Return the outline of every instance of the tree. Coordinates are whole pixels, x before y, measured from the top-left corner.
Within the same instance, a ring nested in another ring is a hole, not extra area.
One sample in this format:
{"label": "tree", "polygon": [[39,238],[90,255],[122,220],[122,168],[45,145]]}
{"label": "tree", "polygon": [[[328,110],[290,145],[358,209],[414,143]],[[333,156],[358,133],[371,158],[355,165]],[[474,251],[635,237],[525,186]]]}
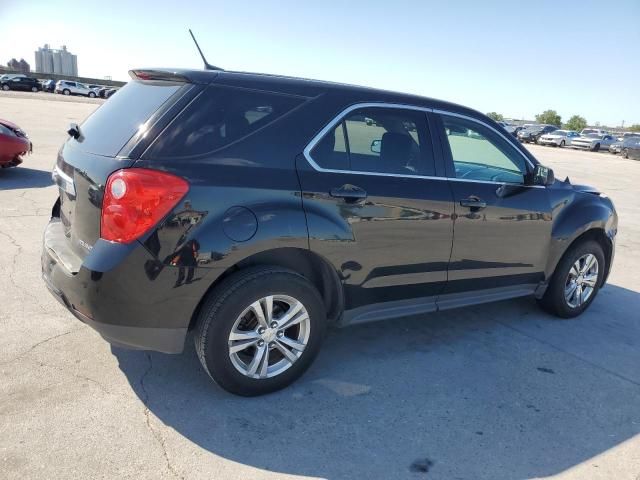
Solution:
{"label": "tree", "polygon": [[561,117],[555,110],[547,110],[540,114],[536,115],[536,121],[539,123],[553,125],[558,126],[562,126]]}
{"label": "tree", "polygon": [[640,132],[640,124],[634,124],[630,126],[629,129],[634,132]]}
{"label": "tree", "polygon": [[503,115],[496,112],[490,112],[486,114],[488,117],[497,122],[498,121],[504,121],[504,117]]}
{"label": "tree", "polygon": [[581,116],[577,115],[573,115],[567,122],[564,127],[569,130],[580,131],[588,126],[587,122],[585,118]]}

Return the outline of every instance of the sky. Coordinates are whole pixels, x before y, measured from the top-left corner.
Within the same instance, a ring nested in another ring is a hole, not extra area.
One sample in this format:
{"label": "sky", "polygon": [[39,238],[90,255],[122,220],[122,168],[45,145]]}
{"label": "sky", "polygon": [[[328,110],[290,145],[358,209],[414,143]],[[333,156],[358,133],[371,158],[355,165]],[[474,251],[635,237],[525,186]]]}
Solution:
{"label": "sky", "polygon": [[142,67],[174,67],[201,68],[202,63],[186,29],[192,28],[209,62],[228,70],[263,72],[350,83],[422,95],[463,104],[483,112],[496,111],[507,117],[531,119],[545,109],[555,109],[565,121],[574,114],[582,115],[591,123],[612,126],[640,124],[640,0],[602,2],[586,0],[517,2],[511,1],[349,0],[298,1],[160,0],[110,0],[106,2],[71,2],[67,0],[0,0],[0,63],[22,57],[35,68],[34,50],[48,42],[54,49],[63,44],[78,57],[79,76],[128,80],[127,70]]}

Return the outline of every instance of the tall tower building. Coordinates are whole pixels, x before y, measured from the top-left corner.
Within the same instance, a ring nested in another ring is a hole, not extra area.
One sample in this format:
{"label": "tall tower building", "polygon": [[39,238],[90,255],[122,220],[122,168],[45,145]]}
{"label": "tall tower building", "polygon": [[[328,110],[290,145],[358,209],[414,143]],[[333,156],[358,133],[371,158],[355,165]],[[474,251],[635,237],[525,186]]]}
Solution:
{"label": "tall tower building", "polygon": [[77,60],[77,56],[70,53],[64,44],[59,50],[51,49],[49,45],[45,43],[44,47],[40,47],[35,53],[36,69],[36,73],[49,73],[73,76],[78,76]]}

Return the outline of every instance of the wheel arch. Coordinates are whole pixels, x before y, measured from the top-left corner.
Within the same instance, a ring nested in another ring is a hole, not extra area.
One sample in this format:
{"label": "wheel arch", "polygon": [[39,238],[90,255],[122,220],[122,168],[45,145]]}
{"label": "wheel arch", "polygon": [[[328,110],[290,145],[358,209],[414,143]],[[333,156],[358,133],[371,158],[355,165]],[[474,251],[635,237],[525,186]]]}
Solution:
{"label": "wheel arch", "polygon": [[257,253],[243,259],[226,269],[208,288],[196,306],[189,323],[189,330],[194,328],[201,308],[209,294],[229,276],[241,270],[251,267],[262,265],[276,266],[286,268],[298,273],[311,282],[318,290],[324,302],[329,322],[336,322],[342,313],[344,305],[344,294],[341,281],[334,267],[325,259],[319,255],[306,249],[291,247],[283,247]]}
{"label": "wheel arch", "polygon": [[563,194],[556,199],[559,205],[564,205],[554,217],[547,263],[545,270],[545,277],[549,282],[561,258],[574,246],[579,242],[590,240],[598,241],[605,253],[606,267],[603,283],[607,279],[612,263],[615,252],[614,238],[617,234],[618,217],[612,202],[608,197],[602,195],[582,192],[578,193]]}
{"label": "wheel arch", "polygon": [[611,269],[612,262],[614,251],[613,241],[607,233],[604,227],[600,226],[595,226],[595,227],[587,229],[573,238],[561,252],[561,253],[554,258],[554,262],[547,278],[550,279],[553,274],[558,264],[565,254],[571,250],[574,246],[586,241],[592,240],[597,242],[602,247],[605,257],[605,275],[603,276],[602,285],[606,282]]}

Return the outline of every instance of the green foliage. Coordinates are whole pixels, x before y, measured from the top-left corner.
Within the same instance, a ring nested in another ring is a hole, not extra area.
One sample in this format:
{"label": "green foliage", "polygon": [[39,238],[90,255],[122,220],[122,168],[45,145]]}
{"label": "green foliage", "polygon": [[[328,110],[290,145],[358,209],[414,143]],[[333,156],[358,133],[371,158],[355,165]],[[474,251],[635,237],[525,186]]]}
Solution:
{"label": "green foliage", "polygon": [[504,121],[504,117],[503,115],[496,112],[490,112],[486,114],[488,117],[495,121]]}
{"label": "green foliage", "polygon": [[570,130],[578,131],[578,132],[587,127],[587,122],[585,118],[578,115],[574,115],[565,123],[564,128]]}
{"label": "green foliage", "polygon": [[545,124],[554,125],[560,127],[562,124],[561,120],[561,116],[554,110],[547,110],[542,113],[535,116],[538,123]]}
{"label": "green foliage", "polygon": [[629,129],[634,132],[640,132],[640,124],[634,124],[630,126]]}

